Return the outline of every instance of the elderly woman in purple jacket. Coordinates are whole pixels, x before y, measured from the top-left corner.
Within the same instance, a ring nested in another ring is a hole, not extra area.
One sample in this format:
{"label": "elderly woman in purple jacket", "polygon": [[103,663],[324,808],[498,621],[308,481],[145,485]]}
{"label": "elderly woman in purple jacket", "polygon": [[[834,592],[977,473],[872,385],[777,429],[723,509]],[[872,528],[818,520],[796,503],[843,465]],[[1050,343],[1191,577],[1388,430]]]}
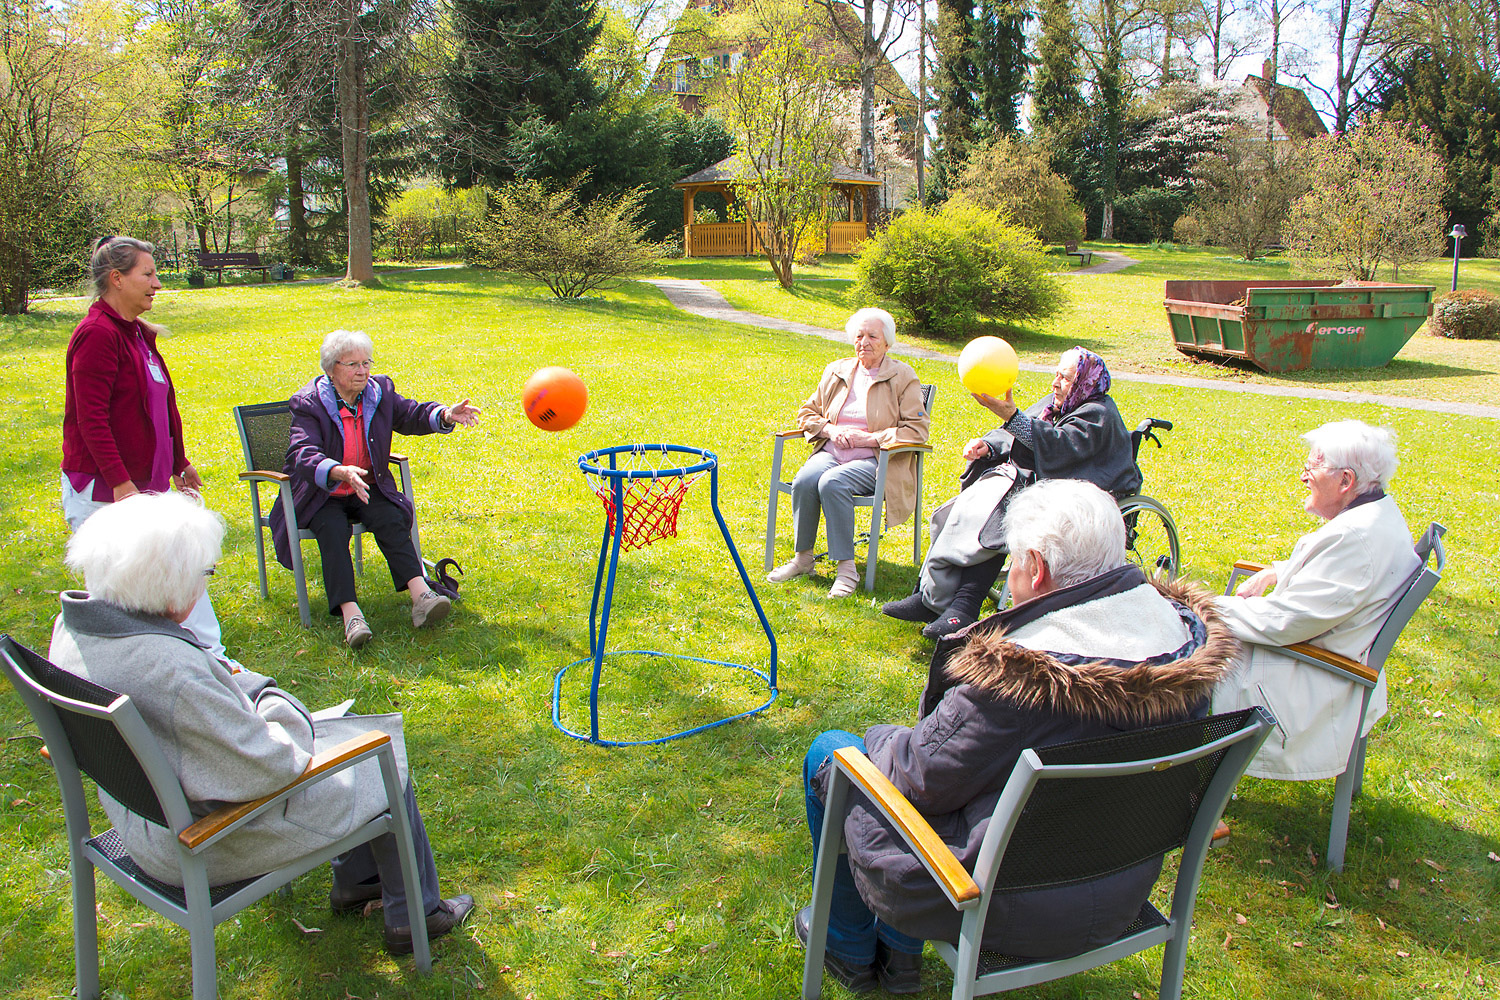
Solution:
{"label": "elderly woman in purple jacket", "polygon": [[[347,645],[361,648],[373,635],[356,600],[354,571],[349,551],[353,523],[360,522],[375,538],[388,563],[396,589],[410,592],[414,628],[442,620],[452,607],[449,599],[430,589],[410,536],[415,514],[410,499],[398,490],[388,466],[393,431],[409,435],[450,432],[457,424],[474,425],[480,411],[466,399],[450,407],[436,402],[415,402],[398,395],[389,376],[372,374],[373,343],[364,332],[337,330],[324,337],[319,358],[325,374],[315,378],[290,398],[291,430],[284,472],[290,476],[298,524],[311,530],[319,545],[330,614],[342,615]],[[292,554],[284,517],[278,505],[271,515],[277,558],[290,568]]]}

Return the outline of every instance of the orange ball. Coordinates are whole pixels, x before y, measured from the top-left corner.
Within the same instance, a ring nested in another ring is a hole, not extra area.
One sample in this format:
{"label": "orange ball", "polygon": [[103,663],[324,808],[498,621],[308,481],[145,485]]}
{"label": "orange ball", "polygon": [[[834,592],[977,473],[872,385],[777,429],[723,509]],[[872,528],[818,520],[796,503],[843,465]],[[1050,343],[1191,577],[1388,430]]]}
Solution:
{"label": "orange ball", "polygon": [[561,367],[547,367],[537,371],[523,384],[522,405],[527,417],[536,426],[547,431],[561,431],[573,427],[585,412],[588,400],[587,388],[581,378],[569,369]]}

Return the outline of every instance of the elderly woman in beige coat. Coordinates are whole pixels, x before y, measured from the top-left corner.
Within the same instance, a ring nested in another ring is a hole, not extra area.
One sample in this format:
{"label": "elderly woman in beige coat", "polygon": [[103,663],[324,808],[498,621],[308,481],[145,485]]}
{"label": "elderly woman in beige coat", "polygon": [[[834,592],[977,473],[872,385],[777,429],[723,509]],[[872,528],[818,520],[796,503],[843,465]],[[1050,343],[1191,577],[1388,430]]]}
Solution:
{"label": "elderly woman in beige coat", "polygon": [[[792,481],[795,558],[768,573],[768,581],[779,583],[810,572],[814,564],[814,547],[820,511],[825,520],[829,557],[838,563],[829,598],[852,595],[859,580],[854,558],[854,497],[874,493],[880,448],[927,442],[930,426],[917,376],[910,366],[886,356],[895,341],[895,321],[885,309],[867,308],[855,312],[844,326],[854,343],[854,356],[827,365],[816,389],[797,413],[798,425],[815,450]],[[886,526],[899,525],[912,515],[915,505],[915,455],[908,453],[891,457],[884,493]]]}

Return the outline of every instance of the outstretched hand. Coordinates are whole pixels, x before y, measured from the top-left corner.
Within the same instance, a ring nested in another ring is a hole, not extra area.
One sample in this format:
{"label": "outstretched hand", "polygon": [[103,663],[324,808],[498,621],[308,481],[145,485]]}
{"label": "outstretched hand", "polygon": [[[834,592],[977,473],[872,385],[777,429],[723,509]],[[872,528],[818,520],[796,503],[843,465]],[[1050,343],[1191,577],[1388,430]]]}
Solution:
{"label": "outstretched hand", "polygon": [[973,461],[984,458],[990,455],[991,451],[989,444],[981,438],[975,438],[966,443],[962,452],[962,457],[967,461]]}
{"label": "outstretched hand", "polygon": [[466,398],[446,409],[444,413],[444,418],[447,423],[460,424],[467,426],[475,425],[481,410],[470,403],[470,399]]}
{"label": "outstretched hand", "polygon": [[353,487],[354,493],[361,503],[369,503],[369,488],[364,476],[368,475],[368,471],[357,466],[345,465],[340,465],[333,468],[329,474],[330,480],[348,483]]}
{"label": "outstretched hand", "polygon": [[1014,402],[1011,389],[1007,389],[1005,396],[1001,399],[988,394],[975,393],[971,394],[975,400],[1003,420],[1009,420],[1019,409]]}

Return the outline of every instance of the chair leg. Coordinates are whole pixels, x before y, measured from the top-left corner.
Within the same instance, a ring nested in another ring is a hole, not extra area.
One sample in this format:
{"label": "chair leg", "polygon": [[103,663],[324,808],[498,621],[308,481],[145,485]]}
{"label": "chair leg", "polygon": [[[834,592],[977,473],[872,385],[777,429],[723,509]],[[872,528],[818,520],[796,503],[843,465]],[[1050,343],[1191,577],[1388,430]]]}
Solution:
{"label": "chair leg", "polygon": [[218,995],[214,930],[210,898],[206,876],[201,870],[196,877],[189,875],[186,880],[191,884],[184,887],[187,902],[193,984],[192,991],[193,1000],[216,1000]]}
{"label": "chair leg", "polygon": [[783,446],[783,439],[778,436],[774,440],[767,511],[767,526],[765,538],[765,570],[769,573],[774,567],[774,554],[778,505],[781,484],[780,480]]}
{"label": "chair leg", "polygon": [[91,862],[76,849],[71,852],[71,875],[72,879],[76,992],[79,1000],[97,1000],[100,994],[95,883],[95,871]]}
{"label": "chair leg", "polygon": [[824,819],[818,847],[818,862],[814,868],[812,910],[804,964],[801,1000],[817,1000],[821,996],[824,957],[837,861],[844,850],[843,822],[849,787],[849,778],[836,767],[831,767],[831,774],[825,805]]}
{"label": "chair leg", "polygon": [[1327,854],[1327,863],[1330,871],[1342,871],[1353,795],[1357,779],[1354,766],[1346,766],[1345,770],[1337,777],[1334,796]]}
{"label": "chair leg", "polygon": [[362,576],[363,572],[362,545],[362,532],[356,532],[353,537],[354,560],[356,573]]}
{"label": "chair leg", "polygon": [[1362,786],[1367,746],[1367,737],[1360,737],[1357,746],[1357,757],[1354,769],[1355,775],[1352,793],[1352,798],[1358,798],[1362,793]]}
{"label": "chair leg", "polygon": [[259,483],[251,482],[252,523],[255,527],[255,535],[260,591],[263,600],[269,598],[264,535],[267,525],[263,524],[258,491]]}
{"label": "chair leg", "polygon": [[888,469],[889,455],[882,450],[878,460],[876,482],[871,505],[871,517],[865,579],[865,591],[873,592],[877,568],[880,534],[883,522],[885,485]]}

